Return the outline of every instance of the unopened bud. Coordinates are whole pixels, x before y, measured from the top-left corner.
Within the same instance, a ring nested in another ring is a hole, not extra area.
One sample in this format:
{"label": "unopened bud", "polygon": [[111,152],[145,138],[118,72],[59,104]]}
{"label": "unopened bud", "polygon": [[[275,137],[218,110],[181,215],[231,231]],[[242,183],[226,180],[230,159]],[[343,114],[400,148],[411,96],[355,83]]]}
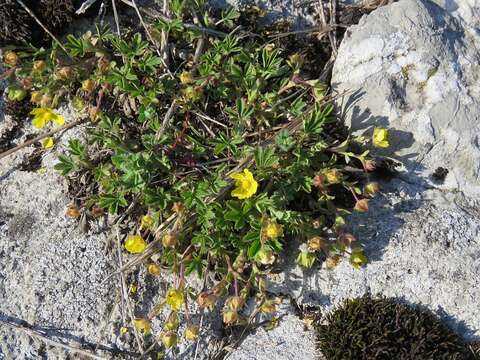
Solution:
{"label": "unopened bud", "polygon": [[164,247],[171,248],[175,247],[177,244],[177,238],[175,234],[165,234],[162,238],[162,243]]}
{"label": "unopened bud", "polygon": [[339,236],[337,240],[340,245],[346,247],[351,247],[352,245],[356,240],[356,239],[352,234],[348,233],[344,233]]}
{"label": "unopened bud", "polygon": [[28,76],[23,78],[19,81],[22,86],[25,90],[28,90],[32,88],[33,84],[33,78],[32,76]]}
{"label": "unopened bud", "polygon": [[12,67],[16,66],[18,62],[19,58],[17,54],[15,52],[11,51],[10,51],[6,53],[3,58],[4,63]]}
{"label": "unopened bud", "polygon": [[38,72],[39,73],[43,72],[46,68],[47,66],[46,62],[42,60],[38,60],[33,63],[33,67],[32,68],[34,72]]}
{"label": "unopened bud", "polygon": [[245,302],[243,298],[239,296],[231,296],[233,297],[229,297],[225,302],[226,305],[232,310],[236,311],[240,310],[243,307],[244,303]]}
{"label": "unopened bud", "polygon": [[371,183],[366,184],[364,188],[364,193],[372,197],[376,195],[379,191],[379,187],[378,183],[374,182],[369,182]]}
{"label": "unopened bud", "polygon": [[42,93],[38,91],[33,91],[31,94],[31,98],[30,100],[31,102],[36,104],[40,103],[40,102],[42,98]]}
{"label": "unopened bud", "polygon": [[164,346],[168,349],[176,345],[178,340],[177,337],[176,333],[172,331],[168,331],[162,335],[161,340]]}
{"label": "unopened bud", "polygon": [[95,83],[93,80],[89,79],[82,81],[82,84],[81,89],[87,93],[91,93],[95,88]]}
{"label": "unopened bud", "polygon": [[80,213],[77,207],[78,206],[73,205],[69,205],[66,212],[66,215],[71,218],[75,219],[79,217],[80,215]]}
{"label": "unopened bud", "polygon": [[265,314],[271,314],[275,312],[276,310],[276,306],[274,302],[270,300],[266,300],[260,307],[260,311]]}
{"label": "unopened bud", "polygon": [[369,208],[368,207],[368,199],[359,199],[361,200],[357,200],[355,205],[354,210],[360,212],[367,212]]}
{"label": "unopened bud", "polygon": [[65,66],[61,68],[60,68],[58,72],[57,73],[58,78],[62,80],[68,80],[72,79],[74,72],[73,74],[73,69],[69,66]]}
{"label": "unopened bud", "polygon": [[166,321],[164,325],[164,329],[168,331],[174,330],[178,328],[179,322],[178,316],[177,312],[173,311],[175,312],[171,312]]}
{"label": "unopened bud", "polygon": [[200,308],[212,308],[215,303],[217,299],[217,298],[214,294],[207,292],[204,292],[200,293],[197,299],[197,304],[198,304]]}
{"label": "unopened bud", "polygon": [[308,249],[308,250],[313,252],[316,251],[321,250],[326,244],[325,245],[325,240],[319,236],[315,236],[308,240],[308,245],[307,243]]}
{"label": "unopened bud", "polygon": [[373,160],[366,160],[364,166],[365,170],[370,171],[374,171],[376,168],[376,162]]}
{"label": "unopened bud", "polygon": [[237,312],[233,310],[228,309],[223,311],[223,322],[228,325],[230,325],[236,323],[238,319],[238,314]]}
{"label": "unopened bud", "polygon": [[196,340],[197,337],[198,339],[199,333],[199,327],[194,325],[188,325],[185,331],[185,338],[190,341],[192,341]]}

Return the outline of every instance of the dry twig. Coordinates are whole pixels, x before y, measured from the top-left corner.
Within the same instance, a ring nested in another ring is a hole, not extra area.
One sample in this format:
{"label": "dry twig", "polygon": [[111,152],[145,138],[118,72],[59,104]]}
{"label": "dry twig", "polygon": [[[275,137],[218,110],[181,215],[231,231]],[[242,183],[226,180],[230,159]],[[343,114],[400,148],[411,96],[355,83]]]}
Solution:
{"label": "dry twig", "polygon": [[23,148],[31,145],[43,139],[51,136],[55,134],[60,132],[65,131],[78,125],[84,122],[85,122],[86,119],[81,119],[71,123],[63,126],[59,128],[57,128],[46,133],[38,136],[19,145],[0,154],[0,159],[1,159]]}
{"label": "dry twig", "polygon": [[45,334],[39,331],[33,329],[31,325],[28,326],[6,321],[0,318],[0,323],[8,327],[19,330],[31,337],[37,338],[46,343],[53,346],[60,347],[70,352],[79,354],[92,359],[102,360],[106,360],[107,358],[82,349],[78,347],[67,344],[50,338]]}

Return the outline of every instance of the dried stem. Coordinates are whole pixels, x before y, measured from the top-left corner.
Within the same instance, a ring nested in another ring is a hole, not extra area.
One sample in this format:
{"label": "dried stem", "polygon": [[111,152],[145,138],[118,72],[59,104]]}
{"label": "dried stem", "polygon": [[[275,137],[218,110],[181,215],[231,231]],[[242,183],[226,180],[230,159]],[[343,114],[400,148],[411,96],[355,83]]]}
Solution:
{"label": "dried stem", "polygon": [[135,0],[131,0],[131,5],[135,10],[140,21],[150,41],[155,48],[157,54],[161,59],[162,63],[165,68],[166,71],[170,77],[174,78],[174,76],[170,71],[166,62],[162,55],[161,51],[158,47],[156,42],[152,36],[149,30],[147,25],[144,20],[136,3]]}
{"label": "dried stem", "polygon": [[114,16],[115,21],[116,25],[117,35],[119,36],[121,35],[119,21],[118,14],[116,6],[116,2],[115,0],[111,0]]}
{"label": "dried stem", "polygon": [[106,360],[107,358],[82,349],[78,347],[67,344],[50,338],[46,335],[41,332],[34,330],[31,325],[27,326],[7,321],[1,318],[0,319],[0,323],[10,328],[19,330],[31,337],[39,339],[44,342],[48,344],[53,346],[60,347],[68,351],[79,354],[92,359],[102,360]]}
{"label": "dried stem", "polygon": [[65,131],[86,121],[86,119],[81,119],[74,122],[55,129],[48,132],[44,134],[40,135],[17,146],[0,154],[0,159],[1,159],[23,148],[31,145],[43,139],[51,136],[55,134],[60,132]]}

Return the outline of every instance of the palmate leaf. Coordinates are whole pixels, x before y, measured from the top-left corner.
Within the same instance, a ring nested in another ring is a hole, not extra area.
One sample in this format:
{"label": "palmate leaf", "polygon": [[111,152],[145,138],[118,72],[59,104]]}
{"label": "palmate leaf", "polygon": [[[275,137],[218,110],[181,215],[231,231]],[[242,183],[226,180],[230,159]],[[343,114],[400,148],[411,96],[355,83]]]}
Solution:
{"label": "palmate leaf", "polygon": [[119,192],[115,192],[117,193],[99,195],[97,203],[100,208],[108,209],[109,214],[116,214],[120,208],[125,207],[129,204],[128,203],[123,193]]}
{"label": "palmate leaf", "polygon": [[313,109],[308,113],[304,119],[303,123],[304,127],[304,130],[307,135],[312,135],[317,134],[321,132],[324,125],[329,119],[329,117],[333,110],[333,105],[329,104],[326,105],[322,108],[320,104],[316,103]]}
{"label": "palmate leaf", "polygon": [[75,164],[72,158],[64,155],[59,155],[59,161],[58,163],[54,165],[54,169],[61,172],[62,175],[65,176],[67,175],[75,169]]}
{"label": "palmate leaf", "polygon": [[256,165],[259,170],[264,170],[272,167],[278,164],[279,160],[278,156],[275,155],[275,151],[273,147],[269,146],[261,147],[262,146],[255,148],[254,156]]}

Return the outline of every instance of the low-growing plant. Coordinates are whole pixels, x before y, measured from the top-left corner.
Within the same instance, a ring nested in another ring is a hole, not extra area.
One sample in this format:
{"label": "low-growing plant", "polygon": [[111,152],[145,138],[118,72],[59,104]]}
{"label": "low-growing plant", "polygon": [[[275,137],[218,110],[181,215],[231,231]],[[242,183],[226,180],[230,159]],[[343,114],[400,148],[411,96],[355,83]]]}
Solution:
{"label": "low-growing plant", "polygon": [[[241,311],[247,299],[255,295],[260,312],[267,314],[275,312],[275,303],[266,292],[266,277],[282,253],[285,243],[297,237],[302,244],[296,255],[299,265],[311,267],[325,259],[326,268],[333,268],[344,257],[357,269],[367,263],[362,247],[353,235],[344,231],[345,217],[352,211],[367,212],[369,199],[378,192],[378,184],[369,181],[369,174],[375,167],[363,140],[349,137],[335,115],[332,100],[325,85],[315,78],[321,70],[304,64],[313,62],[305,50],[292,48],[282,39],[271,40],[235,29],[235,22],[239,15],[235,10],[225,10],[217,17],[210,14],[201,1],[171,1],[172,20],[158,20],[148,28],[148,35],[142,31],[124,31],[120,36],[103,27],[79,37],[70,35],[66,39],[67,55],[57,46],[4,53],[9,83],[6,96],[14,102],[29,97],[34,106],[32,125],[38,128],[63,125],[65,118],[53,110],[62,102],[69,102],[78,113],[89,120],[85,139],[69,140],[67,153],[60,155],[56,168],[74,184],[82,183],[66,213],[73,218],[97,218],[105,212],[124,215],[131,225],[122,245],[127,253],[136,254],[123,270],[142,263],[152,276],[159,275],[163,269],[169,269],[175,278],[164,299],[176,319],[193,296],[200,308],[210,308],[224,299],[223,319],[228,326],[242,322]],[[207,271],[215,274],[216,283],[206,282],[205,290],[197,294],[188,284],[187,275],[194,274],[205,278]],[[177,342],[178,321],[171,321],[162,338],[166,348]],[[388,147],[387,129],[376,129],[372,142],[377,147]],[[187,329],[186,338],[192,340],[199,334],[186,313]],[[135,327],[144,334],[150,331],[149,319],[136,319]],[[44,139],[44,148],[54,147],[54,139]],[[194,19],[205,29],[184,25]]]}
{"label": "low-growing plant", "polygon": [[323,324],[318,327],[318,337],[320,350],[327,360],[377,360],[381,359],[396,360],[421,360],[434,359],[463,360],[474,359],[473,355],[467,348],[459,336],[446,326],[434,315],[430,311],[407,305],[394,299],[380,298],[373,298],[367,295],[363,297],[348,300],[327,315]]}

